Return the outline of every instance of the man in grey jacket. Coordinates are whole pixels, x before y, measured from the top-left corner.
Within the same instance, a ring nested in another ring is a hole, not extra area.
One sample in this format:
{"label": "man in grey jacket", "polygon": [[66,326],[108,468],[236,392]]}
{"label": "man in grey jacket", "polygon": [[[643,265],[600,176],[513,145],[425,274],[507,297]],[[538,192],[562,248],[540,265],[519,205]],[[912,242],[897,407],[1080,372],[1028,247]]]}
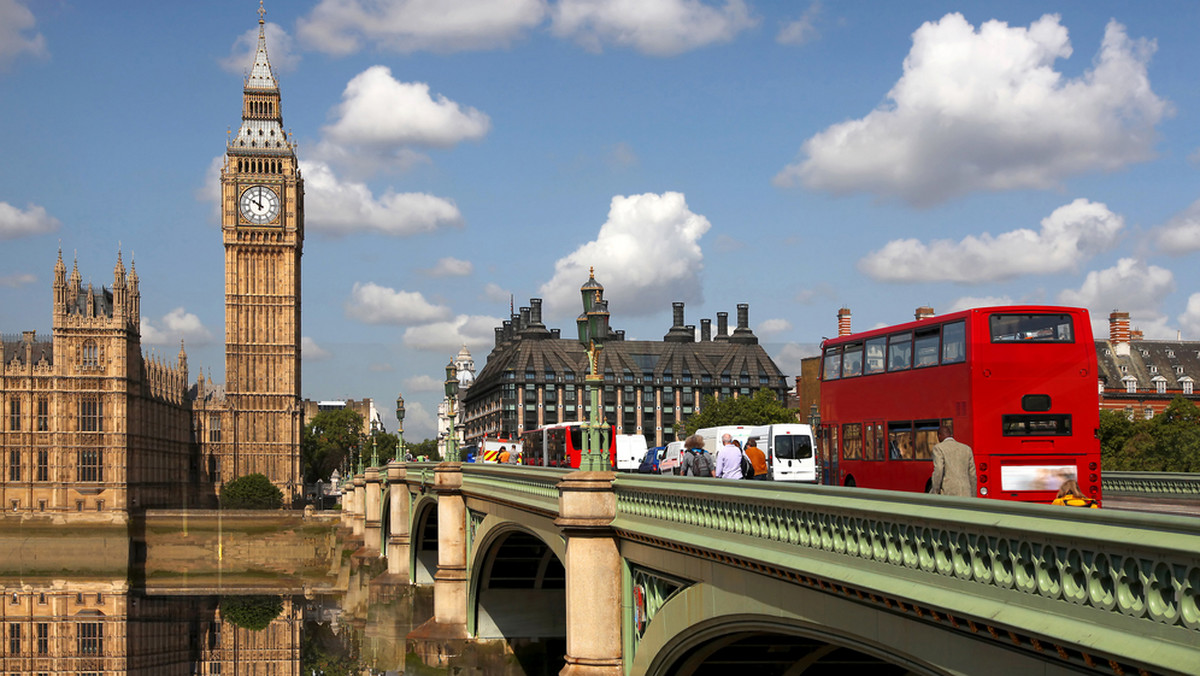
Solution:
{"label": "man in grey jacket", "polygon": [[932,456],[933,464],[931,493],[946,495],[966,496],[968,497],[976,495],[977,474],[972,449],[968,446],[953,439],[950,428],[946,425],[941,425],[938,431],[939,443],[932,448]]}

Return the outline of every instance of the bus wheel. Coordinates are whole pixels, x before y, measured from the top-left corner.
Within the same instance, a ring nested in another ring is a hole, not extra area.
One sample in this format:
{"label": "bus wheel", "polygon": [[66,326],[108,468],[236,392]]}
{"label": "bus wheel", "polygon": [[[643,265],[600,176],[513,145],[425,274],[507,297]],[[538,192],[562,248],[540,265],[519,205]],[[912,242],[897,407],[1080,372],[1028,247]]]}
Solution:
{"label": "bus wheel", "polygon": [[844,487],[856,487],[856,482],[852,476],[848,476],[844,482]]}

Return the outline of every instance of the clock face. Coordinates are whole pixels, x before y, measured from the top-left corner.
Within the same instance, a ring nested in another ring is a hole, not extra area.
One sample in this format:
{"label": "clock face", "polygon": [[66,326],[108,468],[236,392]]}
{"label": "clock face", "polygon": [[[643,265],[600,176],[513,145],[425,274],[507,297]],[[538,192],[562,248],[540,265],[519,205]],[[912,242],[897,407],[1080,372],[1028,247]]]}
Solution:
{"label": "clock face", "polygon": [[260,225],[270,223],[279,215],[280,199],[276,192],[269,187],[260,185],[252,187],[243,192],[239,202],[241,214],[249,222]]}

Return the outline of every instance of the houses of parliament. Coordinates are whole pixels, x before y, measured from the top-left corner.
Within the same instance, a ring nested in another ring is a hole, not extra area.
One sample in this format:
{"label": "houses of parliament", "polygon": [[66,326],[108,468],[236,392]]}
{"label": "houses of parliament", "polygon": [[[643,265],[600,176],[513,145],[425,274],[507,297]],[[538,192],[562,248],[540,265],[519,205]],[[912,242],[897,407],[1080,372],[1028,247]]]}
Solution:
{"label": "houses of parliament", "polygon": [[299,447],[302,413],[300,403],[301,259],[304,231],[303,184],[293,143],[282,124],[280,91],[268,58],[262,9],[254,63],[244,83],[240,129],[229,138],[221,176],[221,228],[225,254],[225,385],[190,376],[183,344],[174,362],[144,355],[140,338],[140,282],[132,259],[128,269],[118,251],[111,286],[85,285],[75,263],[68,274],[60,249],[54,268],[51,337],[32,331],[3,336],[0,370],[0,507],[8,514],[69,520],[124,521],[132,511],[150,507],[212,507],[221,484],[251,473],[263,473],[291,500],[301,493]]}

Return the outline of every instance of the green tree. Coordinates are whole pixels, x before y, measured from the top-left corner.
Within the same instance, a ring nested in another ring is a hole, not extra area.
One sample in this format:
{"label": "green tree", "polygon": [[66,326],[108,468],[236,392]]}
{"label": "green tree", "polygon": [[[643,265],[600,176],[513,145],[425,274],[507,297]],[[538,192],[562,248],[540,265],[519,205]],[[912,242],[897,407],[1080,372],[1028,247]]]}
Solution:
{"label": "green tree", "polygon": [[1200,471],[1200,410],[1191,402],[1181,397],[1176,397],[1164,411],[1148,421],[1154,441],[1148,471],[1181,472],[1193,472]]}
{"label": "green tree", "polygon": [[797,411],[784,406],[773,391],[763,388],[751,397],[728,397],[718,400],[711,395],[703,398],[699,412],[689,417],[685,424],[686,433],[690,435],[703,428],[734,424],[749,425],[760,425],[797,422]]}
{"label": "green tree", "polygon": [[1099,431],[1101,444],[1101,457],[1102,467],[1119,471],[1124,469],[1123,450],[1127,441],[1137,433],[1137,424],[1123,411],[1106,409],[1100,411]]}
{"label": "green tree", "polygon": [[1130,420],[1123,411],[1102,411],[1100,415],[1100,435],[1103,469],[1116,471],[1200,472],[1200,410],[1191,402],[1178,396],[1162,413],[1148,420]]}
{"label": "green tree", "polygon": [[249,596],[226,596],[221,598],[220,604],[221,618],[239,627],[254,631],[260,631],[266,628],[283,610],[282,600],[279,596],[253,595]]}
{"label": "green tree", "polygon": [[360,414],[350,409],[343,408],[331,410],[321,411],[303,427],[301,441],[301,455],[304,479],[308,484],[319,480],[328,481],[332,471],[340,466],[349,455],[358,453],[362,439],[363,419]]}
{"label": "green tree", "polygon": [[220,504],[223,509],[278,509],[282,507],[283,496],[281,490],[272,484],[268,478],[258,472],[240,477],[222,486],[220,493]]}
{"label": "green tree", "polygon": [[408,451],[412,454],[414,458],[426,455],[430,461],[436,461],[441,460],[436,439],[425,439],[423,441],[408,445]]}
{"label": "green tree", "polygon": [[375,456],[381,464],[385,464],[390,461],[396,458],[399,438],[394,434],[383,432],[374,432],[367,440],[364,450],[364,457],[369,459]]}

